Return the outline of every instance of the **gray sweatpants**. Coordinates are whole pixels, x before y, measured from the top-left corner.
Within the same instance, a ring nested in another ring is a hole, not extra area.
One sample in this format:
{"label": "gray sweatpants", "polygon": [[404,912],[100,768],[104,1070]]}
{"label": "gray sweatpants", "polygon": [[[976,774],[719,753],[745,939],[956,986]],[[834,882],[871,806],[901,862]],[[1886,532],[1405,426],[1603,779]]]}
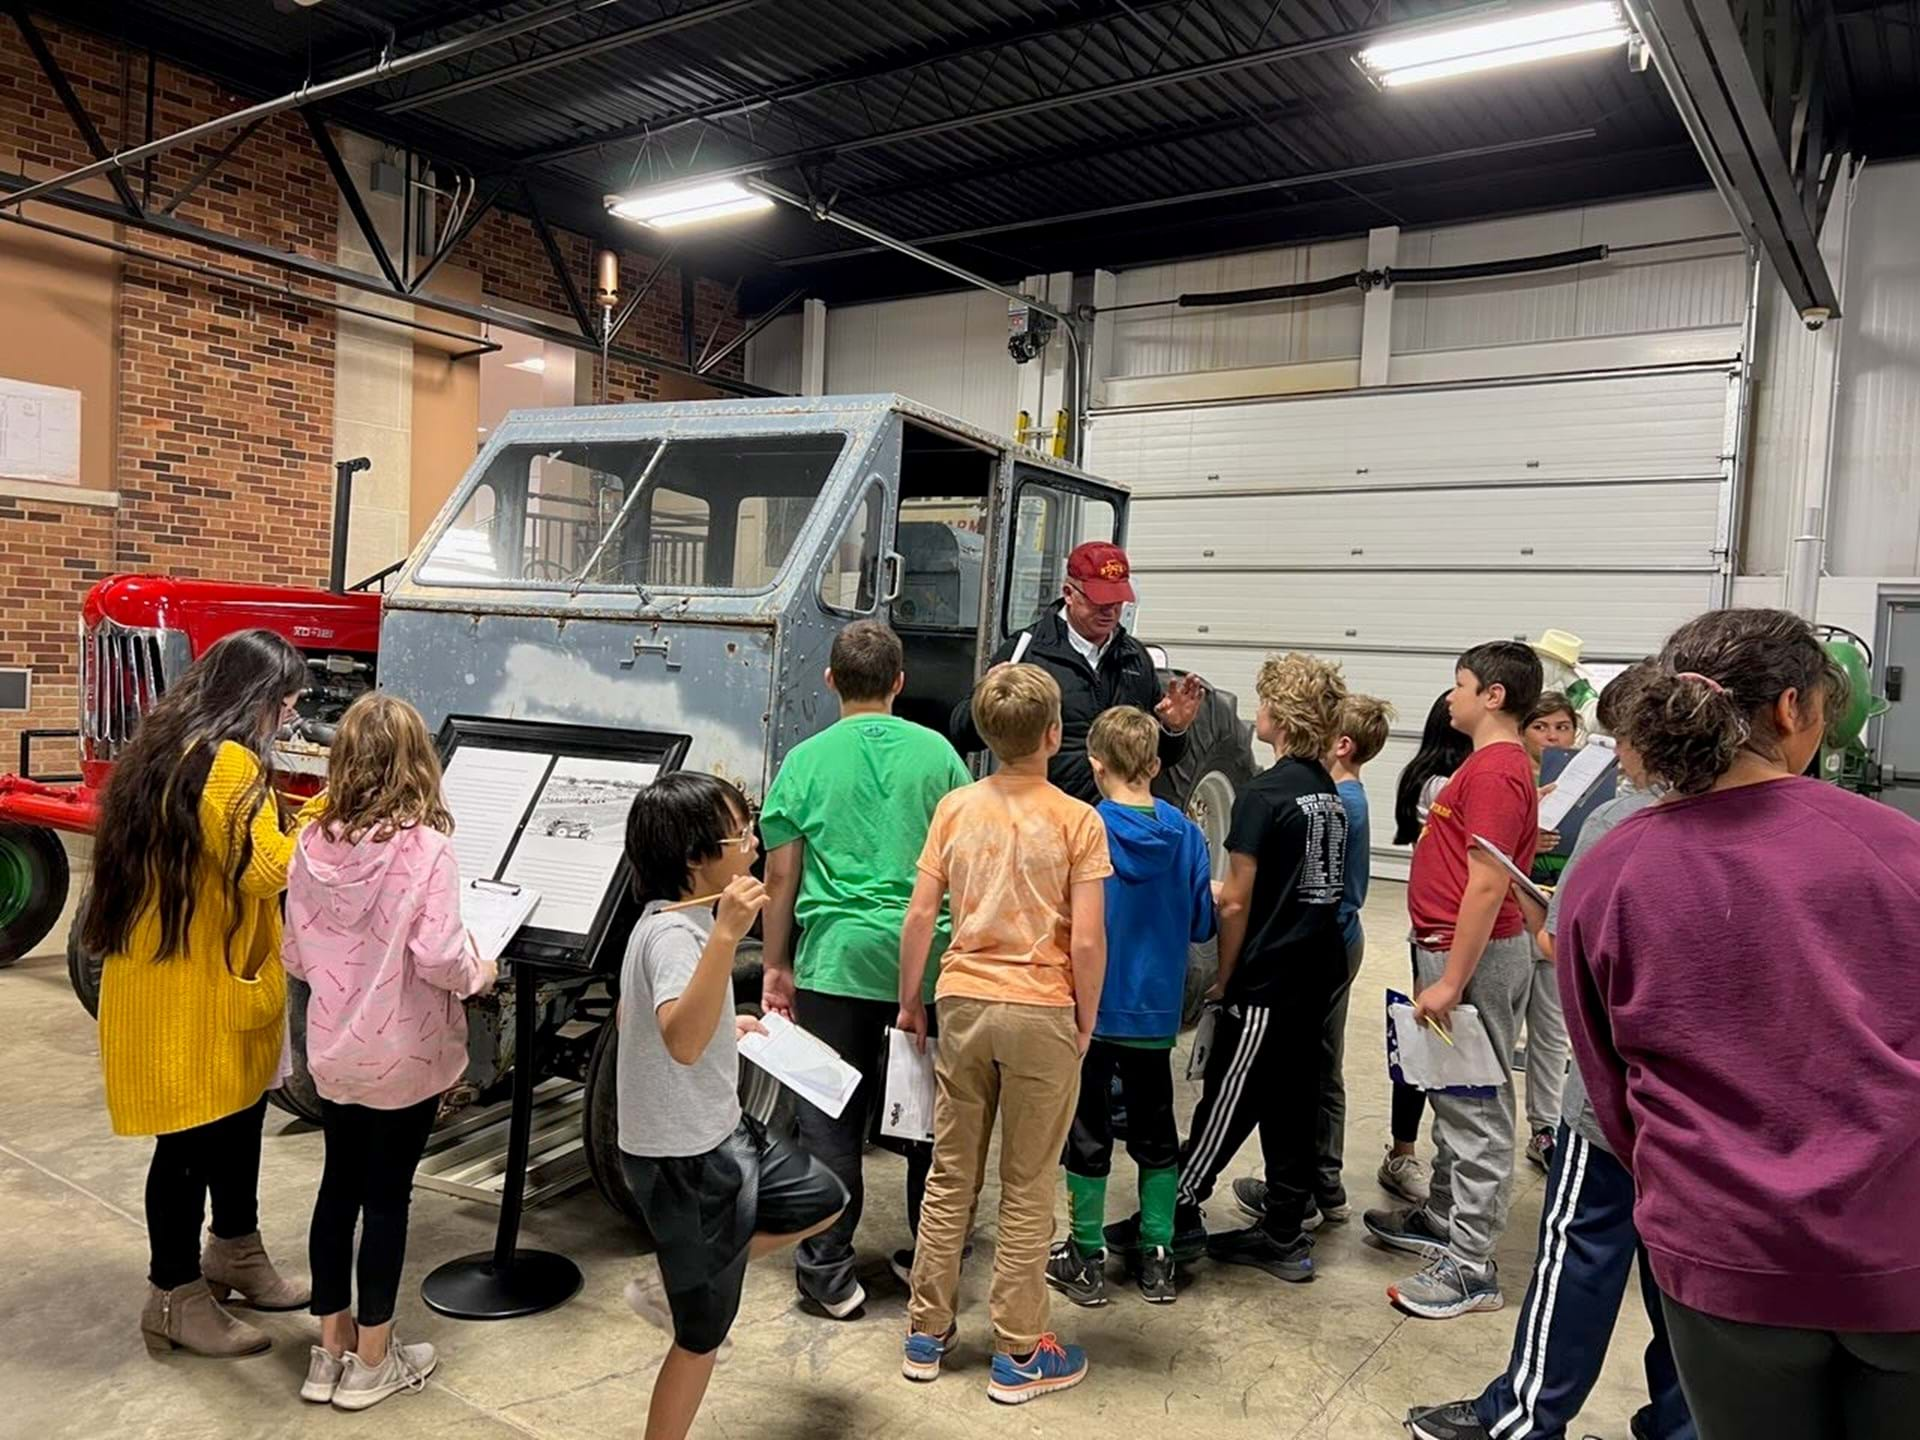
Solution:
{"label": "gray sweatpants", "polygon": [[[1524,934],[1489,942],[1462,1000],[1475,1007],[1506,1075],[1495,1095],[1486,1098],[1433,1092],[1427,1097],[1433,1114],[1432,1135],[1435,1146],[1428,1210],[1431,1216],[1449,1229],[1451,1249],[1460,1260],[1479,1266],[1489,1262],[1508,1218],[1515,1147],[1514,1095],[1510,1071],[1515,1042],[1531,986],[1533,960],[1532,939]],[[1446,967],[1447,953],[1415,948],[1417,982],[1423,987],[1440,980]]]}
{"label": "gray sweatpants", "polygon": [[1553,961],[1534,957],[1525,1009],[1527,1042],[1526,1051],[1526,1108],[1529,1132],[1554,1131],[1559,1123],[1571,1049]]}

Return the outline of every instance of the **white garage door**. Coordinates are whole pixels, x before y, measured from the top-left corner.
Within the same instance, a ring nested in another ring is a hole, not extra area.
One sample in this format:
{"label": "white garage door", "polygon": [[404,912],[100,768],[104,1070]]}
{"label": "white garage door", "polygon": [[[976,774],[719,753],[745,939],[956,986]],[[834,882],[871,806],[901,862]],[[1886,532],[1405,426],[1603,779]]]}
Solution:
{"label": "white garage door", "polygon": [[1266,654],[1300,648],[1340,661],[1353,688],[1388,698],[1398,709],[1394,740],[1367,771],[1378,873],[1403,873],[1405,853],[1390,849],[1393,786],[1435,696],[1451,682],[1453,657],[1474,642],[1559,627],[1583,636],[1590,661],[1627,661],[1650,652],[1678,622],[1721,601],[1738,399],[1737,369],[1732,362],[1571,378],[1096,412],[1089,434],[1089,470],[1133,489],[1128,545],[1140,594],[1139,633],[1167,647],[1174,662],[1236,692],[1251,719],[1254,674]]}

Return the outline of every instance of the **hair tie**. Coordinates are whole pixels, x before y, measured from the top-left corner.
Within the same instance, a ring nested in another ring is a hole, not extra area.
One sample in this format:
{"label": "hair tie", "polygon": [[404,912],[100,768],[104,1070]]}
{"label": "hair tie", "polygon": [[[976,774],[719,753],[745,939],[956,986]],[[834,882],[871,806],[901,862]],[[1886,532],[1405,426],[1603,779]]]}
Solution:
{"label": "hair tie", "polygon": [[1675,678],[1682,681],[1693,680],[1701,682],[1716,694],[1724,695],[1728,692],[1722,683],[1702,673],[1694,671],[1675,672]]}

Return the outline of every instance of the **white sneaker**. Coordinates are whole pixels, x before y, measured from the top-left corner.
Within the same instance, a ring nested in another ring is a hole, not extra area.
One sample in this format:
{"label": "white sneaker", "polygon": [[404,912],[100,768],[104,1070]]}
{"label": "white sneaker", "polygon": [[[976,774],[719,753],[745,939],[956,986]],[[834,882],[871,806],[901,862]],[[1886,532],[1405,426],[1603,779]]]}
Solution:
{"label": "white sneaker", "polygon": [[330,1403],[343,1373],[343,1359],[332,1356],[321,1346],[311,1346],[309,1370],[299,1393],[302,1400],[321,1404]]}
{"label": "white sneaker", "polygon": [[816,1301],[822,1311],[831,1318],[838,1320],[844,1320],[856,1314],[865,1303],[868,1298],[863,1286],[856,1282],[852,1290],[844,1299],[834,1303]]}
{"label": "white sneaker", "polygon": [[350,1351],[342,1358],[343,1372],[332,1396],[333,1407],[349,1411],[364,1410],[403,1390],[419,1393],[438,1364],[435,1349],[430,1343],[404,1345],[394,1336],[383,1362],[377,1366],[368,1366]]}
{"label": "white sneaker", "polygon": [[[662,1278],[656,1266],[647,1266],[624,1287],[623,1295],[627,1303],[637,1316],[672,1337],[673,1321]],[[735,1344],[729,1335],[721,1343],[715,1353],[716,1364],[724,1362],[731,1356]]]}

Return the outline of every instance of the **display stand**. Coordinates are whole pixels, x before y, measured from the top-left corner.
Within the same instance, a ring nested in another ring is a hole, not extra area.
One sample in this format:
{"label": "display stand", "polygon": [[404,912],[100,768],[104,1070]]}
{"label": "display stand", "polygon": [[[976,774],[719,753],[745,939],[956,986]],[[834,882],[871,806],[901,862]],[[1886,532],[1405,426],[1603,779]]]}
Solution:
{"label": "display stand", "polygon": [[584,1280],[578,1266],[560,1253],[518,1248],[532,1121],[538,1010],[538,977],[535,963],[515,961],[516,1028],[516,1041],[508,1151],[495,1244],[491,1251],[474,1253],[443,1264],[430,1273],[422,1284],[422,1296],[431,1309],[454,1318],[477,1320],[511,1319],[536,1314],[560,1306],[579,1292]]}
{"label": "display stand", "polygon": [[[556,933],[529,923],[507,949],[515,986],[515,1042],[508,1149],[494,1248],[449,1261],[433,1270],[422,1283],[422,1298],[435,1311],[458,1319],[495,1320],[530,1316],[560,1306],[580,1291],[584,1279],[576,1263],[556,1252],[518,1247],[536,1089],[540,974],[543,969],[571,977],[590,970],[618,910],[626,879],[622,868],[586,932]],[[687,737],[516,722],[452,717],[439,737],[443,761],[465,741],[502,749],[626,759],[640,754],[664,772],[676,767],[685,753]]]}

